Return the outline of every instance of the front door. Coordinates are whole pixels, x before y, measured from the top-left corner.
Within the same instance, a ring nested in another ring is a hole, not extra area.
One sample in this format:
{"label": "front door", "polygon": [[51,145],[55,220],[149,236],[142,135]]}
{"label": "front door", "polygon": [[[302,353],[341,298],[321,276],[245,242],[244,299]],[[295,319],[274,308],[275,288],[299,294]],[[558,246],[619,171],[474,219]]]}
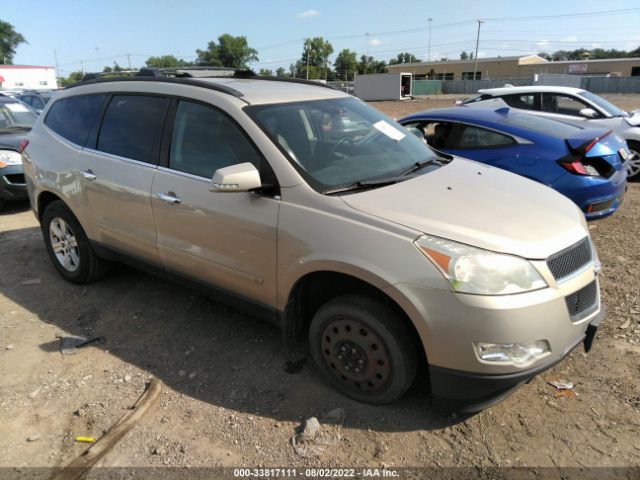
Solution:
{"label": "front door", "polygon": [[213,106],[196,102],[180,100],[175,106],[175,117],[169,134],[170,144],[166,149],[166,166],[157,168],[153,182],[151,202],[158,236],[157,240],[158,252],[166,268],[190,278],[214,285],[228,292],[246,297],[266,306],[276,306],[276,250],[278,213],[280,201],[276,197],[247,192],[215,193],[209,191],[213,173],[220,168],[250,161],[261,173],[264,183],[272,183],[270,170],[266,162],[239,126],[227,115]]}

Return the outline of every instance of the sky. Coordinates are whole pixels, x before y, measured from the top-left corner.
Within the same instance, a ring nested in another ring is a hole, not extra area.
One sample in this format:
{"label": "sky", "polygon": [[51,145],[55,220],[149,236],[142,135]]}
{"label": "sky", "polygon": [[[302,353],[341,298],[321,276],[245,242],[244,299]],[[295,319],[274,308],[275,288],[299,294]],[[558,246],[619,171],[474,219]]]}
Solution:
{"label": "sky", "polygon": [[[579,47],[633,49],[640,47],[640,2],[636,0],[538,0],[534,1],[514,0],[405,0],[401,1],[351,0],[249,0],[235,1],[199,0],[68,0],[21,0],[5,3],[0,10],[0,19],[11,23],[29,42],[18,47],[13,64],[55,66],[55,49],[61,77],[78,70],[101,71],[104,65],[142,66],[148,57],[169,54],[188,60],[195,60],[195,49],[204,49],[208,43],[223,33],[246,36],[250,46],[258,50],[259,61],[251,65],[252,69],[286,67],[301,57],[303,38],[321,35],[333,44],[335,55],[344,47],[386,61],[405,50],[424,60],[445,57],[458,60],[461,51],[475,50],[478,19],[482,19],[478,57],[485,57],[532,54],[540,51],[571,50]],[[429,42],[428,18],[431,18],[431,42]]]}

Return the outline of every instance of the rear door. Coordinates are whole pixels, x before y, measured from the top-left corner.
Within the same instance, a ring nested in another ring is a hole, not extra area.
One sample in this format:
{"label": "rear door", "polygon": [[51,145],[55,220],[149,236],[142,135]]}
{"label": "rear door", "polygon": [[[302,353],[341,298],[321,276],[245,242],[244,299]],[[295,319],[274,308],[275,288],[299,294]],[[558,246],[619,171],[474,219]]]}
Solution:
{"label": "rear door", "polygon": [[90,135],[76,172],[85,207],[91,217],[87,223],[92,225],[92,239],[114,249],[140,259],[157,262],[156,233],[151,206],[150,195],[154,171],[158,163],[160,142],[169,100],[162,96],[139,94],[114,94],[107,99],[100,124]]}
{"label": "rear door", "polygon": [[263,183],[275,184],[275,177],[265,160],[239,125],[223,111],[211,105],[187,100],[174,100],[172,108],[173,121],[169,122],[163,145],[163,166],[158,167],[154,178],[151,198],[155,222],[158,234],[157,241],[159,255],[167,269],[192,279],[216,286],[226,291],[249,298],[262,305],[274,306],[276,302],[276,250],[279,197],[245,192],[214,193],[209,191],[213,174],[217,169],[250,161],[260,172]]}

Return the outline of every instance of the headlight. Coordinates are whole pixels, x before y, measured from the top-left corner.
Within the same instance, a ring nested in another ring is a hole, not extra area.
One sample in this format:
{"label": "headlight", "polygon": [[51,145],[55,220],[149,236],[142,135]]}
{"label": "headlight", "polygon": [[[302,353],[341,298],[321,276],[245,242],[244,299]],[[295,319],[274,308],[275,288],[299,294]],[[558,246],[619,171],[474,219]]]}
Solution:
{"label": "headlight", "polygon": [[545,356],[551,351],[549,344],[546,340],[538,340],[538,341],[522,343],[499,344],[478,342],[474,344],[477,353],[480,358],[485,361],[495,363],[510,363],[520,367],[523,367],[531,364],[540,358]]}
{"label": "headlight", "polygon": [[21,165],[22,163],[21,156],[18,152],[10,150],[0,150],[0,168],[4,168],[5,166],[12,165]]}
{"label": "headlight", "polygon": [[548,285],[530,262],[517,256],[495,253],[442,238],[425,235],[414,241],[422,253],[435,263],[456,291],[467,293],[493,295],[519,293],[543,288]]}

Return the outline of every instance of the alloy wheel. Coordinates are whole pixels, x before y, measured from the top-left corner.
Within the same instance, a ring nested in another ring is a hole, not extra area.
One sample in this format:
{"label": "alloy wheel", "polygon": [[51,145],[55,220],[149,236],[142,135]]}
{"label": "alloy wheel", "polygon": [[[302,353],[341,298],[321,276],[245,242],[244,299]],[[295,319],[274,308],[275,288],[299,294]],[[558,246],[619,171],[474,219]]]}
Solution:
{"label": "alloy wheel", "polygon": [[633,155],[631,159],[627,160],[626,165],[627,173],[627,177],[632,177],[640,174],[640,152],[634,150],[630,150]]}
{"label": "alloy wheel", "polygon": [[54,255],[61,266],[69,272],[74,272],[78,269],[80,261],[80,255],[77,240],[68,223],[61,218],[56,217],[51,220],[49,227],[49,236],[50,242]]}

